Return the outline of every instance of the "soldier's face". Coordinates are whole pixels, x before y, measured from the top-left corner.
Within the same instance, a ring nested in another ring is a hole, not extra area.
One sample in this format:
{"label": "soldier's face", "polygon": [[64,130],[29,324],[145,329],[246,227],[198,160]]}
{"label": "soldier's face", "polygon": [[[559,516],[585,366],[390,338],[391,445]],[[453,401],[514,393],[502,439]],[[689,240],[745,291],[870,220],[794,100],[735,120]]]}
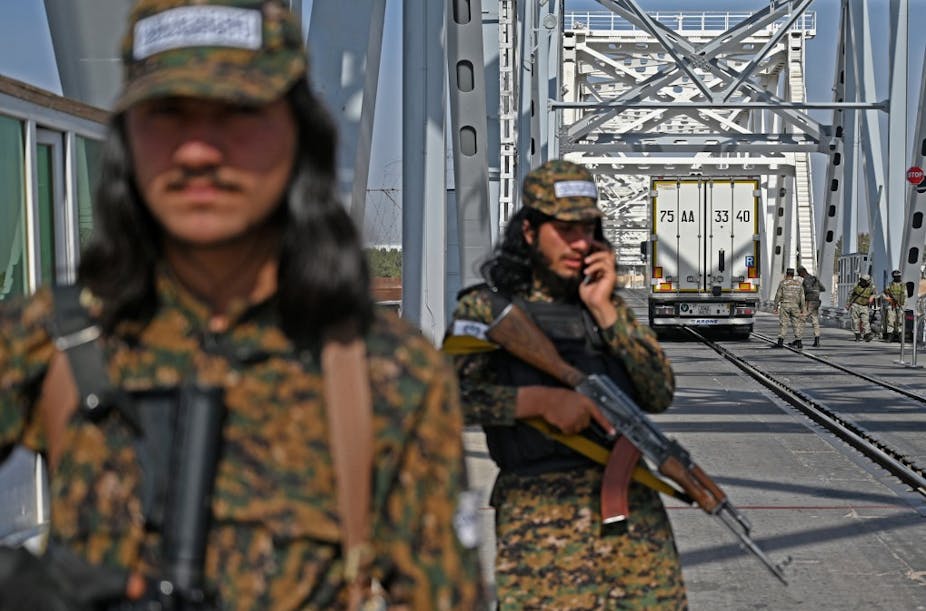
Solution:
{"label": "soldier's face", "polygon": [[194,98],[167,98],[140,103],[127,112],[126,126],[138,189],[148,207],[170,238],[194,245],[209,245],[226,243],[246,235],[264,223],[282,201],[294,165],[297,127],[288,102],[283,98],[262,107],[244,107]]}
{"label": "soldier's face", "polygon": [[589,252],[595,236],[596,221],[578,221],[574,222],[554,220],[542,224],[536,229],[525,221],[523,228],[525,240],[536,248],[548,264],[551,271],[563,279],[581,278],[584,258]]}

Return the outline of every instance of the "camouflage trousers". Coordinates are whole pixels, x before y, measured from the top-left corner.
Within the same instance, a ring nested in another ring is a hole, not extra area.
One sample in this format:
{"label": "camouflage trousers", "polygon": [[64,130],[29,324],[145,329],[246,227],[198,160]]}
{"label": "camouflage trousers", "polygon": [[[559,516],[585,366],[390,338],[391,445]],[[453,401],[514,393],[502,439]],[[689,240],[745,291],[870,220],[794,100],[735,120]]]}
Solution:
{"label": "camouflage trousers", "polygon": [[903,330],[903,319],[904,321],[903,311],[900,307],[894,308],[886,305],[886,333],[901,333]]}
{"label": "camouflage trousers", "polygon": [[821,305],[821,301],[807,301],[806,305],[808,313],[806,320],[810,322],[813,330],[814,337],[818,337],[820,333],[819,311]]}
{"label": "camouflage trousers", "polygon": [[500,473],[495,485],[492,503],[496,511],[497,550],[495,572],[499,610],[687,609],[687,599],[677,550],[666,513],[658,494],[640,484],[632,483],[629,490],[630,516],[626,522],[603,527],[600,515],[600,494],[601,468],[529,476]]}
{"label": "camouflage trousers", "polygon": [[793,330],[794,338],[799,340],[803,338],[804,324],[804,319],[800,308],[796,306],[781,305],[779,308],[779,325],[778,338],[785,338],[789,324]]}
{"label": "camouflage trousers", "polygon": [[[850,307],[851,328],[854,333],[859,334],[866,335],[871,332],[870,325],[870,320],[869,309],[867,305],[853,303]],[[861,331],[860,328],[860,322],[861,324]]]}

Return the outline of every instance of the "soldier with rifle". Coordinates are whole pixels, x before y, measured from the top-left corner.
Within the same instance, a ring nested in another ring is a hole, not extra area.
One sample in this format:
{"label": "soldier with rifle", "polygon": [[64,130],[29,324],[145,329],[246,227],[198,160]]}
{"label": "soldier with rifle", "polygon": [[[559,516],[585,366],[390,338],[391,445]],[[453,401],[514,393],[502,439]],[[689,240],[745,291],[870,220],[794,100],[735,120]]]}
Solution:
{"label": "soldier with rifle", "polygon": [[885,317],[885,341],[894,342],[901,342],[901,335],[904,331],[903,327],[904,321],[903,308],[906,298],[906,288],[901,280],[903,276],[899,270],[892,271],[892,282],[884,289],[883,296],[887,306],[887,313]]}
{"label": "soldier with rifle", "polygon": [[854,332],[854,338],[856,342],[863,340],[869,343],[873,337],[871,330],[871,319],[869,311],[869,307],[874,303],[876,291],[871,282],[871,276],[867,274],[862,274],[848,295],[846,307],[850,314],[851,326]]}
{"label": "soldier with rifle", "polygon": [[0,310],[0,457],[16,443],[47,453],[51,484],[51,534],[40,558],[21,548],[0,550],[0,609],[308,609],[357,608],[477,609],[479,573],[467,515],[456,510],[464,484],[460,409],[454,372],[421,334],[395,317],[374,310],[360,238],[336,195],[334,124],[308,83],[306,54],[299,25],[281,0],[141,0],[132,11],[123,49],[125,83],[114,109],[104,150],[93,237],[82,253],[76,287],[47,287]]}
{"label": "soldier with rifle", "polygon": [[[635,480],[627,482],[640,454],[632,444],[612,440],[616,429],[592,398],[519,357],[513,348],[490,340],[490,326],[499,313],[497,298],[525,310],[570,364],[584,374],[604,374],[648,412],[661,412],[669,406],[675,389],[672,369],[652,330],[638,322],[616,292],[615,256],[603,235],[595,181],[586,167],[555,159],[531,171],[524,180],[522,207],[510,220],[493,257],[481,267],[486,283],[463,290],[445,339],[445,350],[455,354],[466,422],[483,426],[491,457],[500,469],[491,498],[496,512],[497,551],[494,575],[500,609],[686,608],[687,600],[677,549],[662,501],[655,490]],[[577,450],[552,438],[561,433],[578,443]],[[593,458],[595,447],[605,453],[602,462]],[[591,442],[592,451],[583,453],[582,447]]]}

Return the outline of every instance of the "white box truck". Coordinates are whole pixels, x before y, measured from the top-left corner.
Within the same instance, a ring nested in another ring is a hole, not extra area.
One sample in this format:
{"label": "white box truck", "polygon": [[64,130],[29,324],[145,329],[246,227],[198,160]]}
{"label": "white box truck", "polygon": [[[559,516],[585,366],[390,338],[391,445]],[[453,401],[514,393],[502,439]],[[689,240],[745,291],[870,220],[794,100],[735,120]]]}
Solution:
{"label": "white box truck", "polygon": [[713,177],[660,178],[651,179],[651,235],[643,251],[648,258],[649,322],[654,329],[685,326],[725,328],[742,337],[749,337],[759,301],[760,261],[759,213],[760,209],[759,179],[750,177],[721,178]]}

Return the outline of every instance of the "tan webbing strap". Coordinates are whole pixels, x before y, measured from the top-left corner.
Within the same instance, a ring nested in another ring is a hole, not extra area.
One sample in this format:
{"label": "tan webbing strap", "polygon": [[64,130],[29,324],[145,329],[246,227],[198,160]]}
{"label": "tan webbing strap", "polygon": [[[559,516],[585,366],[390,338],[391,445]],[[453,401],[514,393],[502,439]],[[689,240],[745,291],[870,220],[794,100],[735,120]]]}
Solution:
{"label": "tan webbing strap", "polygon": [[49,365],[36,405],[37,413],[45,438],[49,468],[52,472],[57,466],[60,456],[63,440],[62,438],[68,422],[77,409],[79,399],[77,386],[66,355],[60,351],[56,351]]}
{"label": "tan webbing strap", "polygon": [[[602,465],[607,465],[611,451],[587,438],[580,435],[565,435],[541,418],[530,418],[522,421],[533,427],[548,437],[567,446],[586,457]],[[689,504],[693,503],[692,499],[683,492],[678,490],[653,474],[645,465],[637,463],[630,476],[633,480],[654,490],[675,498]]]}
{"label": "tan webbing strap", "polygon": [[364,342],[359,337],[346,342],[330,339],[324,343],[321,357],[324,382],[324,394],[330,430],[329,436],[336,479],[338,512],[342,522],[342,549],[345,565],[345,576],[349,589],[349,610],[354,611],[360,607],[369,588],[368,577],[363,570],[372,558],[372,548],[370,543],[371,499],[371,484],[373,457],[373,433],[372,402]]}

